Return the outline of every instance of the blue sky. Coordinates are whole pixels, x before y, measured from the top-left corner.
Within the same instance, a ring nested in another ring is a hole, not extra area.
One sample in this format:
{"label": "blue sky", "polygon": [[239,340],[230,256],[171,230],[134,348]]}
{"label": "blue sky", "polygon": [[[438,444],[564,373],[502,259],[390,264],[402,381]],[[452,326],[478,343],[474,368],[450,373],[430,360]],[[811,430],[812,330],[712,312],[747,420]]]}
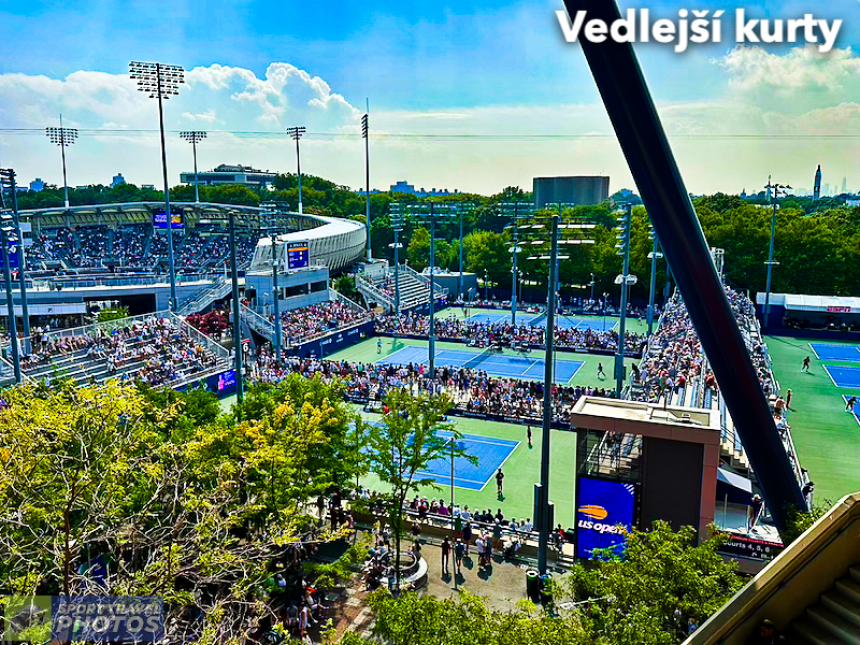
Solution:
{"label": "blue sky", "polygon": [[[533,175],[610,173],[613,189],[632,184],[578,44],[564,44],[555,15],[562,2],[345,2],[108,2],[0,2],[0,127],[43,128],[61,110],[68,124],[83,129],[155,128],[154,106],[134,91],[125,75],[129,59],[182,64],[189,71],[187,88],[167,106],[167,128],[280,132],[288,125],[308,125],[306,170],[354,186],[361,181],[361,149],[355,141],[337,136],[353,133],[369,96],[374,131],[389,133],[467,135],[599,134],[597,139],[525,140],[514,143],[492,140],[373,140],[374,185],[381,188],[401,178],[422,186],[493,192],[509,184],[530,185]],[[641,45],[636,50],[673,142],[689,188],[697,193],[758,188],[772,173],[795,185],[808,187],[817,162],[835,184],[845,175],[860,190],[860,161],[840,135],[859,132],[860,64],[855,53],[860,36],[860,2],[837,0],[824,9],[812,3],[780,2],[748,7],[757,17],[794,18],[811,11],[816,17],[845,20],[837,50],[825,58],[790,46],[734,49],[731,20],[724,19],[724,42],[675,54],[669,45]],[[155,136],[100,136],[89,134],[70,153],[71,183],[105,182],[118,170],[137,183],[156,183],[159,173]],[[231,161],[291,171],[293,162],[276,139],[212,134],[201,151],[202,166]],[[54,152],[44,139],[0,133],[0,164],[17,166],[21,175],[59,181]],[[651,2],[646,5],[623,1],[620,8],[647,6],[655,16],[675,17],[680,8],[724,9],[729,16],[739,4]],[[188,165],[181,141],[171,140],[172,177]],[[772,143],[763,137],[795,133],[827,134],[829,138]],[[694,139],[714,132],[762,137],[753,141]]]}

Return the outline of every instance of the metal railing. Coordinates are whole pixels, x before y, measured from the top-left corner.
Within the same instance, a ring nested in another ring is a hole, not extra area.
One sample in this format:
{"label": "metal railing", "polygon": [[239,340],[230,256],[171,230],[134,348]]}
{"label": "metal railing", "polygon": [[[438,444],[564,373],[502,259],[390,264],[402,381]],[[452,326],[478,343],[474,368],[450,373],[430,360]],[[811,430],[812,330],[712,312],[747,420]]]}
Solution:
{"label": "metal railing", "polygon": [[335,289],[330,287],[329,290],[329,299],[332,300],[338,301],[346,305],[351,309],[360,313],[368,313],[366,309],[343,295]]}
{"label": "metal railing", "polygon": [[232,282],[228,277],[222,276],[218,276],[213,284],[203,290],[198,294],[178,308],[177,313],[181,316],[187,316],[203,309],[214,301],[224,297],[232,290]]}
{"label": "metal railing", "polygon": [[250,328],[270,340],[274,339],[275,330],[274,323],[246,306],[240,304],[240,316],[243,318]]}

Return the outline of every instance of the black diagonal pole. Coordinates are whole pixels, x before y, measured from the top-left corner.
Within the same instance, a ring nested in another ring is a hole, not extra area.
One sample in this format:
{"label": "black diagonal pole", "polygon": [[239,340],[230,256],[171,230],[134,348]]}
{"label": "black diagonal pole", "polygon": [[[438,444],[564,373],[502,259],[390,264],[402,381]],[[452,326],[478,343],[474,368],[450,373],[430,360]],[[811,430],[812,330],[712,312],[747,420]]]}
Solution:
{"label": "black diagonal pole", "polygon": [[[602,43],[580,42],[632,174],[662,245],[664,253],[727,404],[776,525],[781,532],[788,526],[788,505],[805,512],[807,505],[779,435],[756,373],[710,255],[706,241],[631,44],[607,40]],[[622,17],[614,0],[564,0],[569,16],[576,16],[576,11],[587,11],[586,20],[597,19],[609,24]]]}

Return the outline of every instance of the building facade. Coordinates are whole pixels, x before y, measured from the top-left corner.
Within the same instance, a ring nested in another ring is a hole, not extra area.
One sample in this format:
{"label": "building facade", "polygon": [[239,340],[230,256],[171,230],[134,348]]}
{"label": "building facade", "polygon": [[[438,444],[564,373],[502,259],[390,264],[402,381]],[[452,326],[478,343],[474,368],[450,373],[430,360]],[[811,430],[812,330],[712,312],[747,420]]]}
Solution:
{"label": "building facade", "polygon": [[548,204],[555,203],[574,204],[578,206],[601,204],[609,198],[609,176],[562,176],[560,177],[537,177],[533,179],[533,196],[535,207],[542,208]]}
{"label": "building facade", "polygon": [[[255,188],[271,185],[277,173],[255,169],[249,166],[221,164],[211,171],[202,171],[198,173],[197,178],[200,184],[207,185],[236,184]],[[181,172],[180,177],[181,183],[194,185],[195,180],[195,172]]]}

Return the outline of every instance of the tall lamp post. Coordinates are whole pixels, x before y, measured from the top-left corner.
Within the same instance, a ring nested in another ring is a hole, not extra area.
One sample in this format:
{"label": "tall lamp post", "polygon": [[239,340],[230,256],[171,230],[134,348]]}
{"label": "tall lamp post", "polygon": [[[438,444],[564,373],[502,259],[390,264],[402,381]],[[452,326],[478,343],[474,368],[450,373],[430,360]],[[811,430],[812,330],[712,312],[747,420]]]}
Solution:
{"label": "tall lamp post", "polygon": [[400,212],[399,204],[392,204],[390,208],[390,221],[394,235],[394,241],[387,246],[394,249],[395,279],[395,312],[398,317],[400,314],[400,295],[399,272],[399,249],[403,248],[403,244],[399,242],[399,235],[402,230],[403,221]]}
{"label": "tall lamp post", "polygon": [[769,260],[765,263],[767,266],[767,274],[766,295],[763,318],[764,324],[764,329],[768,327],[770,308],[770,298],[773,266],[780,263],[774,261],[775,228],[779,197],[784,196],[792,186],[772,183],[769,177],[768,183],[765,187],[770,193],[772,197],[773,209],[769,253]]}
{"label": "tall lamp post", "polygon": [[195,202],[199,204],[199,182],[196,145],[201,141],[207,137],[207,132],[203,131],[184,131],[180,133],[180,137],[192,144],[193,150],[194,173],[195,177]]}
{"label": "tall lamp post", "polygon": [[614,373],[617,396],[621,398],[625,374],[624,360],[625,354],[625,337],[628,287],[636,282],[636,276],[630,275],[629,271],[632,222],[632,204],[628,204],[623,215],[619,216],[617,221],[619,225],[616,229],[618,235],[616,247],[623,259],[621,275],[617,276],[616,283],[621,285],[619,331]]}
{"label": "tall lamp post", "polygon": [[561,260],[570,258],[559,254],[559,245],[594,243],[593,239],[576,238],[566,235],[564,239],[560,239],[560,229],[569,234],[595,228],[594,224],[585,223],[580,219],[572,218],[560,224],[561,216],[556,214],[549,217],[534,218],[541,221],[528,228],[528,234],[534,234],[542,230],[544,235],[549,232],[549,240],[532,239],[528,243],[534,249],[536,245],[549,243],[550,248],[528,258],[530,260],[548,261],[548,281],[545,344],[545,370],[543,388],[543,405],[540,483],[535,488],[537,516],[536,523],[539,533],[538,566],[540,574],[545,574],[547,569],[547,553],[551,528],[549,491],[550,475],[550,446],[553,409],[552,393],[554,384],[554,346],[556,326],[556,314],[558,303],[558,267]]}
{"label": "tall lamp post", "polygon": [[62,125],[62,115],[60,115],[60,127],[46,127],[46,134],[52,143],[56,144],[61,148],[64,188],[64,206],[68,209],[70,205],[68,193],[68,188],[65,153],[65,147],[74,144],[78,137],[78,130],[71,128],[64,128]]}
{"label": "tall lamp post", "polygon": [[367,260],[372,261],[371,224],[370,197],[370,181],[369,158],[369,100],[368,102],[368,113],[362,116],[361,121],[362,138],[364,139],[365,143],[366,179],[366,217],[367,239]]}
{"label": "tall lamp post", "polygon": [[243,367],[243,351],[241,333],[241,319],[238,280],[238,269],[236,257],[235,212],[231,208],[228,212],[228,225],[229,247],[231,270],[232,292],[233,327],[234,359],[235,357],[234,368],[236,373],[237,395],[237,402],[242,403],[244,396]]}
{"label": "tall lamp post", "polygon": [[649,337],[652,334],[654,321],[657,268],[657,261],[664,256],[659,250],[659,242],[652,225],[649,232],[653,243],[652,250],[647,256],[651,261],[651,274],[649,288],[649,302],[647,310],[647,333]]}
{"label": "tall lamp post", "polygon": [[507,216],[511,218],[511,224],[505,228],[511,228],[512,234],[512,241],[509,249],[512,255],[512,287],[511,310],[511,325],[516,326],[517,298],[518,255],[522,250],[519,244],[519,228],[518,224],[521,210],[525,216],[530,216],[534,210],[531,202],[516,200],[511,202],[500,202],[499,207],[503,216]]}
{"label": "tall lamp post", "polygon": [[12,284],[10,266],[10,244],[20,245],[20,240],[16,237],[13,219],[10,215],[1,215],[0,220],[0,244],[2,244],[2,257],[7,307],[7,321],[11,351],[13,360],[14,376],[16,383],[21,383],[22,379],[16,321],[12,291]]}
{"label": "tall lamp post", "polygon": [[15,234],[18,240],[16,255],[22,311],[22,320],[26,351],[30,351],[27,344],[31,335],[30,326],[26,281],[26,265],[23,246],[23,237],[21,233],[17,199],[16,172],[12,169],[0,169],[0,195],[4,187],[10,189],[11,195],[13,225],[15,230]]}
{"label": "tall lamp post", "polygon": [[303,212],[301,181],[300,158],[299,140],[305,133],[307,129],[303,126],[295,126],[286,129],[286,133],[296,142],[297,164],[298,194],[298,211],[300,215]]}
{"label": "tall lamp post", "polygon": [[170,205],[163,108],[163,101],[168,99],[172,96],[178,96],[179,86],[184,83],[184,70],[181,66],[167,65],[157,63],[133,62],[129,63],[130,78],[137,81],[138,90],[148,94],[149,98],[157,98],[158,104],[165,205],[165,213],[167,224],[170,290],[170,309],[175,312],[177,304],[172,219]]}

